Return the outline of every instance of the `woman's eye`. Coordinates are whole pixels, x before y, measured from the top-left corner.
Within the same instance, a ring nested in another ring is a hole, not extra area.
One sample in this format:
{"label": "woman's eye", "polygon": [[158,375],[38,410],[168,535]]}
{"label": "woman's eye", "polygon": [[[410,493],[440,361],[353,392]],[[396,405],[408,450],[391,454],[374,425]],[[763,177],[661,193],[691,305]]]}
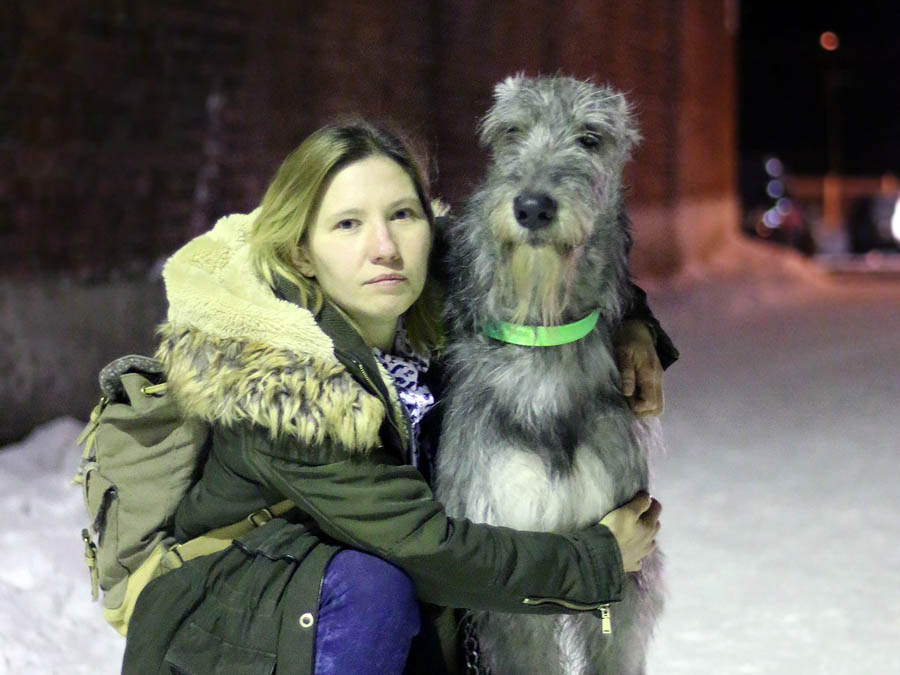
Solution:
{"label": "woman's eye", "polygon": [[336,224],[335,229],[344,230],[349,230],[354,228],[356,224],[356,221],[351,219],[345,219],[340,221]]}
{"label": "woman's eye", "polygon": [[411,209],[406,208],[395,211],[393,215],[394,219],[406,219],[411,218],[413,214]]}

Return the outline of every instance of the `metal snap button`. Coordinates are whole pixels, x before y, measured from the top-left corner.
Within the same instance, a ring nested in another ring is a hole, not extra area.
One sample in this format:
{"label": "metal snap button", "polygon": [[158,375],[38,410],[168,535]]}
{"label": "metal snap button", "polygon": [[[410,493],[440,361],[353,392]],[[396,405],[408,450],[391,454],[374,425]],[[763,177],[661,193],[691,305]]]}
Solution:
{"label": "metal snap button", "polygon": [[314,622],[314,618],[312,614],[308,612],[302,614],[299,618],[299,625],[303,628],[308,628],[312,626]]}

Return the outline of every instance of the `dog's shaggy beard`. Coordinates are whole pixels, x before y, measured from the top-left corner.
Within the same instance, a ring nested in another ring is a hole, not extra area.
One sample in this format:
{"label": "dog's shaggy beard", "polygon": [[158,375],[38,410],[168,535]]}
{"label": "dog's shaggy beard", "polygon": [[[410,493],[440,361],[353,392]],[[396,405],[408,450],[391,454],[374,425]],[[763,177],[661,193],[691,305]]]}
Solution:
{"label": "dog's shaggy beard", "polygon": [[510,319],[512,323],[523,324],[536,318],[542,325],[555,325],[560,323],[562,312],[566,306],[573,269],[572,256],[554,246],[534,246],[527,244],[509,246],[499,272],[500,286],[503,290],[502,299],[503,305],[510,308]]}
{"label": "dog's shaggy beard", "polygon": [[502,218],[492,218],[494,238],[501,243],[501,257],[495,287],[500,290],[499,303],[508,321],[517,324],[535,323],[548,326],[561,324],[569,302],[578,264],[584,249],[586,230],[578,215],[569,211],[568,218],[564,213],[546,231],[526,232],[511,216],[511,209],[507,209]]}

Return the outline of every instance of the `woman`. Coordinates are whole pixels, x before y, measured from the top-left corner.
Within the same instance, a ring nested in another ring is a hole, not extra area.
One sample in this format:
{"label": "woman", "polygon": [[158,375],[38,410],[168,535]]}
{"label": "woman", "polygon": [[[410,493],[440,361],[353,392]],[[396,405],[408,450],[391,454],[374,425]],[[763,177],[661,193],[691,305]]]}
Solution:
{"label": "woman", "polygon": [[[547,605],[523,606],[522,597],[541,596],[594,606],[617,599],[624,571],[637,569],[657,530],[659,506],[644,494],[608,515],[602,523],[571,534],[522,532],[449,519],[433,498],[427,480],[439,413],[440,375],[431,355],[441,344],[437,291],[427,269],[435,231],[425,179],[410,151],[396,137],[363,122],[318,130],[282,163],[257,212],[227,217],[174,255],[164,271],[170,308],[158,355],[166,365],[170,390],[185,412],[212,425],[212,447],[201,478],[181,504],[176,515],[176,536],[183,541],[287,498],[297,507],[248,533],[223,553],[198,558],[152,582],[142,593],[129,628],[123,673],[280,673],[392,673],[453,671],[455,655],[451,607],[547,613]],[[653,361],[651,335],[641,322],[632,322],[622,352],[634,356],[631,368],[642,374],[641,359]]]}

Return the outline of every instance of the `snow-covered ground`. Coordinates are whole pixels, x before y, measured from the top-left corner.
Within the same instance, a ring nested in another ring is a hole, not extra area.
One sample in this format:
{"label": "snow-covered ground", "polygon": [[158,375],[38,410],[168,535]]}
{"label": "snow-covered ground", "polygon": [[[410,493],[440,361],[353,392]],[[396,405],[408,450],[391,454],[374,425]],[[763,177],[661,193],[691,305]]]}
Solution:
{"label": "snow-covered ground", "polygon": [[60,418],[38,428],[22,442],[0,450],[0,513],[4,514],[0,528],[0,675],[110,675],[119,671],[125,640],[103,621],[99,605],[91,602],[89,575],[83,561],[83,547],[80,534],[87,518],[80,490],[69,484],[79,462],[80,451],[73,442],[84,424],[72,418]]}
{"label": "snow-covered ground", "polygon": [[[654,675],[805,674],[875,675],[900,673],[900,449],[900,283],[841,280],[837,286],[783,278],[759,284],[746,282],[693,283],[651,294],[651,302],[682,351],[682,358],[666,375],[667,408],[663,421],[669,452],[657,465],[655,493],[665,506],[660,544],[668,556],[669,603],[651,653],[649,672]],[[81,495],[68,484],[79,457],[73,442],[81,423],[66,417],[41,427],[22,443],[0,450],[0,674],[106,674],[117,673],[124,641],[101,620],[99,606],[91,603],[80,538],[83,521]]]}
{"label": "snow-covered ground", "polygon": [[702,286],[654,297],[654,307],[682,350],[682,358],[666,375],[667,408],[663,421],[669,454],[657,467],[656,494],[663,504],[660,544],[667,555],[669,601],[651,655],[649,672],[655,675],[698,674],[886,675],[900,673],[900,302],[900,282],[840,278],[835,288],[818,284],[782,284]]}

